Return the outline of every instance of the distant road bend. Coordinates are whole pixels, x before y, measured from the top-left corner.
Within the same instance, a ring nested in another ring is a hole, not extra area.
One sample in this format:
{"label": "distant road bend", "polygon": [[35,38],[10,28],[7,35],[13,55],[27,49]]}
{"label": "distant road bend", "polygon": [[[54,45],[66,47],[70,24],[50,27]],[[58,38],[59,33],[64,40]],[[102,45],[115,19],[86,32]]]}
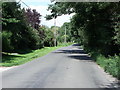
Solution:
{"label": "distant road bend", "polygon": [[3,82],[2,85],[3,88],[110,88],[114,86],[114,82],[110,80],[109,76],[100,68],[99,67],[77,44],[75,44],[70,46],[61,48],[50,53],[42,57],[36,59],[27,63],[14,68],[8,70],[3,72],[2,77]]}

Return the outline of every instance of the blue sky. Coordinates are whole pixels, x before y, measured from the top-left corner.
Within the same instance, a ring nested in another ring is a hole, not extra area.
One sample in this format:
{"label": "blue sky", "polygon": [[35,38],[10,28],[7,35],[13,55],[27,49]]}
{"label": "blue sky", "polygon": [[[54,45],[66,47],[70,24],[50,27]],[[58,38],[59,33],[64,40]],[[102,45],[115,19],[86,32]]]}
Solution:
{"label": "blue sky", "polygon": [[[54,20],[53,19],[48,21],[46,21],[46,19],[44,17],[49,14],[51,13],[48,11],[47,10],[49,4],[51,4],[51,1],[49,0],[21,0],[24,1],[31,9],[35,9],[42,15],[41,19],[41,23],[42,25],[46,25],[50,27],[54,25]],[[58,26],[62,26],[64,22],[68,22],[71,20],[69,20],[71,16],[72,18],[72,15],[61,15],[63,16],[59,16],[56,20],[56,25]],[[21,2],[22,6],[23,7],[28,8],[22,3]],[[18,1],[20,0],[16,0]]]}
{"label": "blue sky", "polygon": [[51,1],[50,0],[22,0],[29,5],[42,6],[48,6],[46,5],[51,4]]}

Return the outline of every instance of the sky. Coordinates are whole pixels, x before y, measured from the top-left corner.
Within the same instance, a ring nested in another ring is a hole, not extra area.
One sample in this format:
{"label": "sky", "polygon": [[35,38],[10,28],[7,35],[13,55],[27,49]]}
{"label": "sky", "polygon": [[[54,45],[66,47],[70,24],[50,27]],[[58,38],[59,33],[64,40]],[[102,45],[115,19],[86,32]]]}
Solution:
{"label": "sky", "polygon": [[[48,5],[52,3],[51,2],[50,0],[21,0],[24,1],[24,3],[26,3],[31,9],[35,9],[42,15],[41,19],[41,23],[39,24],[44,25],[45,25],[49,27],[54,26],[54,19],[47,21],[44,17],[47,15],[51,14],[50,11],[47,11]],[[57,17],[56,22],[56,26],[62,26],[63,24],[63,23],[71,21],[70,20],[70,18],[74,15],[72,14],[70,15],[64,15]],[[21,2],[22,7],[27,8],[27,6],[26,6]],[[19,1],[20,1],[20,0],[16,0]]]}

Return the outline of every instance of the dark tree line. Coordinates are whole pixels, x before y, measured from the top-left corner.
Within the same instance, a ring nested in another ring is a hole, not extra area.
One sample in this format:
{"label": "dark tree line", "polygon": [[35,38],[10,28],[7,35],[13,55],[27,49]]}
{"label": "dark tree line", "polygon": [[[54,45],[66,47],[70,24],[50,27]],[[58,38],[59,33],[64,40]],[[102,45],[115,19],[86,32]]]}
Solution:
{"label": "dark tree line", "polygon": [[75,13],[75,14],[72,18],[70,24],[71,28],[70,30],[72,37],[74,37],[77,42],[82,44],[84,48],[87,52],[94,52],[92,51],[105,55],[105,56],[119,54],[120,50],[120,20],[120,3],[108,3],[110,2],[104,3],[97,2],[95,3],[85,3],[73,2],[75,3],[67,2],[58,2],[49,6],[48,10],[51,10],[52,15],[47,15],[46,18],[47,19],[49,20],[58,16],[60,16],[63,14],[68,14]]}
{"label": "dark tree line", "polygon": [[[45,29],[46,30],[42,29],[45,28],[40,25],[41,19],[40,21],[41,15],[42,14],[38,13],[35,9],[22,9],[20,4],[16,2],[5,2],[7,3],[2,3],[2,51],[5,52],[18,52],[30,50],[39,49],[45,46],[53,46],[52,43],[48,43],[52,45],[49,45],[45,43],[51,41],[52,42],[51,38],[53,37],[45,34],[54,34],[50,32],[49,33],[50,29],[49,31]],[[48,37],[50,38],[48,41]]]}

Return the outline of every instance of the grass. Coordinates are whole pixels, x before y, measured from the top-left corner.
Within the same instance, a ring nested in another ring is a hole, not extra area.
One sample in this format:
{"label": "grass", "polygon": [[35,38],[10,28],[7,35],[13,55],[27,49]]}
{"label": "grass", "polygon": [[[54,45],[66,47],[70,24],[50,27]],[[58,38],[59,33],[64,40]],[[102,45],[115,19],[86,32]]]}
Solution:
{"label": "grass", "polygon": [[74,44],[73,42],[69,42],[67,43],[59,43],[58,47],[59,46],[68,46]]}
{"label": "grass", "polygon": [[104,70],[108,73],[109,73],[113,76],[118,78],[120,81],[120,56],[110,56],[107,58],[101,55],[99,55],[96,59],[97,64],[104,68]]}
{"label": "grass", "polygon": [[40,49],[36,50],[32,50],[31,52],[23,54],[13,55],[8,55],[4,54],[2,57],[2,63],[0,63],[0,66],[8,67],[13,66],[20,65],[25,63],[34,59],[45,55],[51,52],[52,51],[53,51],[61,47],[67,46],[72,44],[73,43],[68,43],[66,44],[61,44],[56,47],[47,47]]}
{"label": "grass", "polygon": [[95,60],[97,64],[101,66],[104,70],[104,71],[108,73],[114,77],[118,78],[120,81],[120,55],[118,55],[106,57],[98,53],[92,52],[90,53],[89,53],[91,57]]}

